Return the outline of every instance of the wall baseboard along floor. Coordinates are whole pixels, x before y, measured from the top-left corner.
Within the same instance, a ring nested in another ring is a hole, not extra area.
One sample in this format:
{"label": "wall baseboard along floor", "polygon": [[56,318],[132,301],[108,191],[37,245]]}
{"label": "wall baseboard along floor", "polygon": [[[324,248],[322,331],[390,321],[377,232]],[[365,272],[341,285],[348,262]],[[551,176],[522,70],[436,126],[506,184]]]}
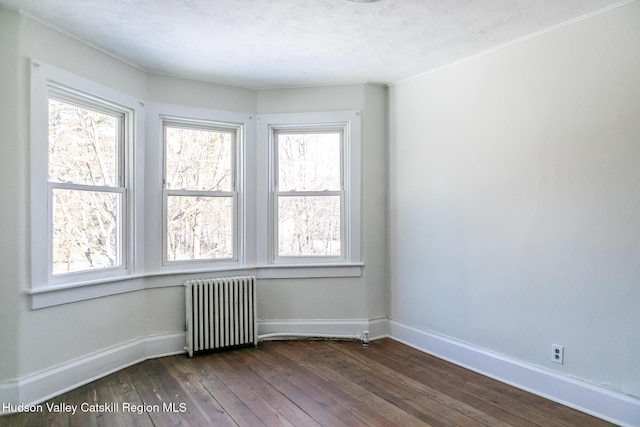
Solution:
{"label": "wall baseboard along floor", "polygon": [[[389,337],[419,350],[492,378],[622,426],[640,426],[640,399],[635,398],[511,359],[444,337],[440,336],[394,321],[382,318],[367,320],[296,320],[264,321],[259,323],[260,335],[283,333],[289,334],[358,335],[367,329],[370,333],[370,340]],[[0,384],[0,401],[15,404],[36,404],[132,365],[148,359],[184,353],[185,333],[179,332],[140,338],[94,353],[28,376]]]}
{"label": "wall baseboard along floor", "polygon": [[494,379],[586,413],[622,426],[640,426],[640,399],[620,393],[509,358],[463,343],[390,320],[389,325],[390,335],[393,339],[417,349]]}
{"label": "wall baseboard along floor", "polygon": [[185,334],[182,332],[150,336],[136,339],[99,351],[24,377],[0,385],[0,402],[9,403],[16,405],[22,404],[31,405],[39,403],[132,365],[148,359],[183,353],[185,344]]}
{"label": "wall baseboard along floor", "polygon": [[291,334],[292,337],[301,336],[312,336],[315,334],[326,336],[359,336],[365,331],[369,331],[369,335],[370,339],[382,338],[388,336],[388,320],[385,318],[378,318],[369,320],[365,319],[359,320],[277,320],[263,321],[259,322],[259,335],[278,334]]}

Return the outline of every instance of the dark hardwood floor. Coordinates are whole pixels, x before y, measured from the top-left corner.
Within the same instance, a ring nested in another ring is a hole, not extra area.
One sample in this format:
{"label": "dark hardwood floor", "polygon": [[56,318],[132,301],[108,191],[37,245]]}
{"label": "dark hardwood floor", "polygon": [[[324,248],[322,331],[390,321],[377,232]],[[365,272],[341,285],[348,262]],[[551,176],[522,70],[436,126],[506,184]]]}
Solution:
{"label": "dark hardwood floor", "polygon": [[[185,356],[174,356],[142,362],[43,403],[43,412],[5,415],[0,418],[1,426],[262,426],[482,426],[606,426],[612,424],[496,381],[428,355],[389,339],[381,339],[366,347],[354,342],[306,341],[262,342],[259,347],[203,355],[190,359]],[[74,413],[49,411],[47,406],[56,404],[78,409]]]}

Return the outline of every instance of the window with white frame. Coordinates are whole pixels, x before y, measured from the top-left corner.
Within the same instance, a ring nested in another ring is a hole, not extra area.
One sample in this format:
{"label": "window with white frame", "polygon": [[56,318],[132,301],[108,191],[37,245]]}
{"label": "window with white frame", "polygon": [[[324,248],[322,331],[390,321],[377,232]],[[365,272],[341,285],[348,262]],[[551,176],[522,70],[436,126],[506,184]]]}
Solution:
{"label": "window with white frame", "polygon": [[48,104],[48,187],[50,204],[51,274],[56,275],[102,269],[123,267],[126,247],[123,243],[125,225],[126,199],[125,149],[126,143],[127,112],[109,103],[50,84]]}
{"label": "window with white frame", "polygon": [[31,260],[32,292],[60,285],[67,287],[110,280],[128,275],[135,270],[133,248],[136,244],[135,230],[137,226],[135,211],[135,138],[140,136],[138,118],[143,107],[139,101],[130,96],[51,66],[32,61],[31,98]]}
{"label": "window with white frame", "polygon": [[340,263],[359,262],[360,194],[360,117],[358,112],[331,112],[327,113],[309,113],[264,115],[259,118],[264,132],[268,132],[269,150],[269,222],[268,226],[269,258],[272,263],[287,264],[313,263]]}
{"label": "window with white frame", "polygon": [[234,261],[238,259],[238,216],[239,212],[238,175],[238,138],[242,128],[230,124],[175,118],[164,118],[163,123],[164,161],[163,194],[164,220],[164,263],[195,261]]}
{"label": "window with white frame", "polygon": [[262,277],[340,277],[361,275],[360,241],[360,113],[356,111],[260,115],[256,123],[250,114],[150,102],[147,106],[137,98],[32,59],[31,69],[30,184],[31,260],[31,282],[32,308],[38,308],[139,289],[139,278],[149,275],[183,273],[233,268],[256,269]]}
{"label": "window with white frame", "polygon": [[343,162],[343,130],[329,128],[315,130],[301,128],[274,130],[274,210],[276,257],[342,257],[344,253],[344,212]]}

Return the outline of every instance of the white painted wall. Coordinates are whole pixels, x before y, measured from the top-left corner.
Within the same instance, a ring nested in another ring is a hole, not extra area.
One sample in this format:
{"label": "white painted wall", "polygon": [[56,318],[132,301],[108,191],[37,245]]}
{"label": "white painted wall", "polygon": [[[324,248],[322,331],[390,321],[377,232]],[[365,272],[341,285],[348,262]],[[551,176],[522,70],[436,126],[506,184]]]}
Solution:
{"label": "white painted wall", "polygon": [[185,105],[196,107],[245,113],[256,113],[257,92],[253,90],[227,86],[182,79],[151,74],[146,74],[146,86],[147,100],[170,104]]}
{"label": "white painted wall", "polygon": [[[368,84],[365,88],[365,107],[363,115],[362,180],[363,184],[362,201],[363,205],[362,226],[362,248],[363,260],[365,264],[364,275],[366,282],[366,305],[369,320],[387,318],[388,298],[388,254],[387,250],[388,234],[387,230],[388,180],[388,89]],[[374,337],[379,333],[387,333],[386,330],[371,329]]]}
{"label": "white painted wall", "polygon": [[[19,360],[16,345],[20,335],[20,329],[18,320],[22,302],[20,292],[24,289],[25,274],[27,270],[27,243],[26,234],[27,224],[26,205],[28,197],[24,168],[28,158],[27,144],[19,145],[12,141],[25,140],[25,128],[13,124],[25,122],[19,117],[25,106],[18,103],[18,84],[25,78],[20,71],[18,60],[18,44],[19,22],[13,13],[6,12],[0,9],[0,76],[0,183],[0,197],[2,204],[0,211],[0,372],[0,395],[4,394],[7,400],[13,401],[17,399],[16,390],[5,383],[17,376]],[[16,175],[24,178],[16,180]]]}
{"label": "white painted wall", "polygon": [[[184,316],[183,277],[175,277],[175,286],[132,292],[35,310],[30,309],[29,297],[25,293],[29,288],[29,208],[29,194],[29,59],[33,57],[52,65],[145,100],[248,113],[287,112],[356,109],[363,111],[363,210],[362,252],[366,266],[362,277],[345,279],[287,280],[266,280],[260,284],[259,295],[261,299],[258,316],[265,321],[316,321],[361,324],[366,321],[385,316],[385,287],[386,273],[384,172],[386,155],[386,89],[367,85],[261,92],[148,74],[19,14],[0,8],[0,176],[2,199],[0,214],[0,368],[0,401],[39,398],[39,384],[54,385],[63,382],[53,369],[62,366],[64,372],[85,372],[88,378],[106,372],[100,358],[92,359],[106,349],[122,348],[128,357],[139,357],[139,347],[125,347],[140,338],[181,334]],[[149,288],[169,285],[173,277],[137,279]],[[17,394],[20,388],[28,390],[22,395]]]}
{"label": "white painted wall", "polygon": [[[0,99],[3,111],[9,111],[8,115],[2,114],[2,128],[13,134],[2,138],[3,156],[0,171],[2,182],[11,183],[6,189],[11,191],[3,200],[2,218],[0,222],[3,235],[1,263],[3,273],[2,284],[2,304],[11,307],[1,313],[12,318],[2,320],[1,360],[18,360],[10,369],[3,371],[0,381],[20,378],[136,338],[182,330],[181,310],[169,307],[182,296],[177,288],[132,293],[40,310],[30,310],[28,297],[23,293],[29,289],[28,201],[29,165],[28,160],[29,132],[29,58],[33,57],[95,81],[144,99],[146,78],[144,73],[50,29],[28,18],[0,9],[0,15],[12,30],[12,38],[2,37],[3,53],[6,44],[11,53],[1,67],[16,75],[2,82],[11,87]],[[15,242],[13,248],[4,242]]]}
{"label": "white painted wall", "polygon": [[[394,321],[512,358],[633,395],[640,395],[639,335],[640,277],[640,167],[640,115],[639,2],[629,5],[512,46],[397,85],[390,90],[370,85],[255,91],[147,74],[33,21],[0,7],[0,174],[2,206],[0,220],[0,400],[16,401],[14,382],[99,352],[144,337],[180,334],[183,316],[181,279],[176,278],[176,286],[129,293],[31,311],[25,292],[29,287],[28,124],[29,75],[28,58],[38,59],[146,100],[249,113],[271,113],[357,109],[363,111],[362,178],[362,252],[365,265],[363,277],[338,279],[275,279],[261,281],[259,317],[273,324],[320,322],[320,331],[332,323],[358,325],[386,316],[388,291]],[[566,347],[566,365],[552,365],[549,354],[552,342]],[[166,285],[172,278],[148,278],[148,287]],[[389,159],[386,144],[388,126],[390,130]]]}
{"label": "white painted wall", "polygon": [[[400,323],[627,394],[640,397],[640,165],[640,1],[396,85],[390,89],[390,286],[392,319]],[[565,365],[551,363],[551,344],[565,345]]]}
{"label": "white painted wall", "polygon": [[[362,110],[362,226],[361,247],[362,259],[365,264],[362,277],[335,279],[285,279],[261,280],[259,290],[259,315],[262,320],[270,321],[291,319],[308,320],[362,320],[367,321],[386,317],[386,238],[385,231],[386,217],[385,213],[386,125],[386,89],[370,85],[348,85],[340,86],[291,89],[265,90],[258,92],[257,109],[259,114],[343,110]],[[353,333],[362,331],[355,329]]]}

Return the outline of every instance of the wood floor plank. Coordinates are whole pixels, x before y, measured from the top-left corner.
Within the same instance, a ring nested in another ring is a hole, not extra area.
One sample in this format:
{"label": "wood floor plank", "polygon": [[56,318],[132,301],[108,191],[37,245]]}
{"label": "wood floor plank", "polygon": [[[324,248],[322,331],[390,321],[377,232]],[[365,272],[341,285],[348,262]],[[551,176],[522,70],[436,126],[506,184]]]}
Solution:
{"label": "wood floor plank", "polygon": [[[45,406],[45,412],[43,415],[43,425],[46,425],[48,427],[65,427],[69,425],[69,418],[71,415],[67,413],[56,413],[47,411]],[[32,420],[33,424],[28,425],[38,425],[36,420]]]}
{"label": "wood floor plank", "polygon": [[[428,427],[430,425],[409,414],[365,388],[337,372],[317,362],[314,353],[307,344],[297,341],[289,341],[286,346],[281,345],[275,346],[275,351],[288,357],[291,362],[301,355],[304,355],[303,359],[296,362],[303,365],[336,386],[343,392],[349,395],[353,401],[353,408],[366,416],[366,420],[373,425],[377,422],[381,422],[385,425],[414,426]],[[382,419],[377,416],[371,416],[371,414],[382,414]]]}
{"label": "wood floor plank", "polygon": [[299,426],[319,427],[320,425],[304,411],[296,405],[251,368],[252,360],[243,360],[237,352],[229,352],[224,358],[230,368],[247,384],[275,408],[288,420],[294,425]]}
{"label": "wood floor plank", "polygon": [[248,406],[251,410],[265,425],[276,426],[285,426],[290,427],[294,425],[285,417],[272,405],[256,392],[246,380],[244,374],[236,372],[233,368],[227,361],[229,354],[237,354],[237,352],[230,352],[226,354],[220,354],[217,358],[217,365],[219,369],[216,370],[216,374],[232,392]]}
{"label": "wood floor plank", "polygon": [[[355,363],[333,347],[331,342],[325,342],[322,347],[324,357],[324,363],[356,382],[370,389],[383,398],[393,403],[414,416],[434,426],[444,426],[448,425],[467,426],[483,425],[478,421],[469,417],[455,408],[447,405],[446,399],[436,396],[429,390],[423,389],[411,383],[410,379],[387,375],[379,370],[364,363]],[[338,343],[341,345],[354,343]]]}
{"label": "wood floor plank", "polygon": [[187,410],[192,411],[197,411],[208,421],[208,425],[213,425],[221,427],[226,427],[235,426],[236,424],[233,420],[216,400],[203,385],[198,376],[193,373],[189,368],[189,361],[187,358],[173,357],[162,358],[161,361],[174,378],[178,380],[185,391],[187,398]]}
{"label": "wood floor plank", "polygon": [[0,416],[0,427],[27,427],[34,426],[45,425],[45,417],[48,415],[45,413],[46,409],[43,403],[43,412],[24,412],[5,414]]}
{"label": "wood floor plank", "polygon": [[[93,397],[92,388],[92,383],[89,384],[71,391],[64,396],[64,401],[81,409],[83,403],[90,403]],[[92,414],[78,409],[74,415],[68,417],[70,427],[97,427],[97,418]]]}
{"label": "wood floor plank", "polygon": [[[288,368],[277,363],[260,349],[259,351],[260,357],[252,358],[251,368],[302,409],[317,422],[322,425],[331,426],[365,426],[363,422],[352,414],[343,412],[334,400],[317,388],[292,374]],[[339,416],[334,412],[333,408],[337,409]]]}
{"label": "wood floor plank", "polygon": [[524,417],[546,427],[560,425],[573,427],[574,425],[600,427],[604,426],[615,427],[615,425],[552,401],[490,378],[422,352],[390,339],[378,340],[381,353],[386,352],[389,357],[397,358],[403,361],[402,365],[407,365],[419,366],[427,364],[437,372],[440,377],[445,378],[447,382],[462,383],[473,389],[473,393],[492,399],[495,403],[506,407],[510,407],[522,413]]}
{"label": "wood floor plank", "polygon": [[242,401],[220,378],[216,372],[221,369],[215,358],[210,358],[196,357],[187,365],[195,375],[198,375],[202,384],[212,396],[239,426],[263,426],[265,425],[256,415],[245,402]]}
{"label": "wood floor plank", "polygon": [[163,403],[171,401],[162,384],[155,380],[162,381],[162,378],[155,377],[155,370],[152,366],[158,361],[154,360],[148,360],[143,363],[130,367],[128,372],[135,388],[142,401],[141,406],[137,409],[133,409],[137,413],[144,413],[148,414],[154,425],[158,427],[163,426],[168,426],[189,425],[182,422],[182,417],[178,414],[171,412],[165,412],[161,410]]}
{"label": "wood floor plank", "polygon": [[[92,392],[93,399],[90,405],[84,409],[92,413],[96,418],[96,424],[100,427],[128,427],[122,416],[121,408],[116,408],[113,404],[116,399],[109,384],[110,377],[105,377],[94,382],[90,385]],[[81,406],[80,410],[84,410]]]}
{"label": "wood floor plank", "polygon": [[[519,404],[519,399],[513,398],[510,394],[515,388],[473,373],[464,379],[457,375],[447,375],[445,369],[440,369],[432,363],[438,359],[434,357],[422,358],[419,362],[401,353],[390,351],[388,342],[382,341],[371,347],[371,356],[381,363],[415,378],[421,382],[432,384],[439,390],[453,397],[464,400],[485,411],[514,425],[531,426],[559,427],[565,424],[549,418],[542,412],[534,408]],[[502,390],[496,391],[486,385],[491,384],[500,386]],[[482,377],[482,384],[478,383],[477,377]]]}
{"label": "wood floor plank", "polygon": [[[253,348],[201,355],[191,359],[182,355],[145,361],[63,394],[42,404],[45,409],[42,413],[23,413],[0,416],[0,426],[96,426],[213,426],[220,427],[243,426],[313,427],[394,426],[423,426],[608,427],[612,424],[489,378],[408,347],[390,339],[374,340],[369,348],[353,342],[305,341],[262,342],[257,350]],[[78,410],[75,415],[64,412],[46,411],[46,405],[57,403],[72,405],[117,404],[117,410]],[[125,404],[138,410],[124,410]]]}
{"label": "wood floor plank", "polygon": [[[476,409],[473,405],[467,404],[468,400],[461,396],[462,400],[451,397],[453,390],[445,385],[444,388],[436,389],[426,385],[423,381],[415,381],[412,374],[398,376],[401,378],[409,378],[407,385],[411,387],[421,387],[434,399],[486,425],[500,425],[505,423],[489,414],[487,409],[491,410],[494,408],[490,405],[483,405],[482,410]],[[337,348],[341,351],[347,352],[350,356],[369,364],[372,368],[383,370],[385,366],[372,358],[370,348],[365,348],[369,355],[365,357],[362,353],[363,349],[356,345],[344,345]],[[394,371],[400,373],[400,370]]]}
{"label": "wood floor plank", "polygon": [[356,399],[340,387],[302,364],[299,359],[299,354],[292,357],[290,353],[283,351],[286,347],[282,345],[263,345],[261,350],[273,355],[273,358],[286,367],[294,374],[296,378],[300,378],[325,394],[332,397],[332,409],[339,416],[344,413],[349,413],[361,420],[364,425],[383,425],[391,427],[401,425],[396,423],[375,409],[370,407],[363,401]]}
{"label": "wood floor plank", "polygon": [[206,425],[208,421],[207,417],[201,412],[194,410],[187,410],[188,395],[184,388],[182,383],[172,375],[163,363],[161,358],[147,361],[144,365],[149,376],[153,378],[157,384],[156,393],[162,403],[160,407],[163,415],[171,414],[173,418],[179,419],[185,425],[191,426],[196,425]]}
{"label": "wood floor plank", "polygon": [[398,354],[390,354],[384,351],[384,344],[377,343],[366,349],[367,356],[390,369],[395,370],[422,383],[427,384],[440,392],[458,400],[463,401],[472,406],[481,410],[494,417],[510,424],[525,427],[530,426],[560,427],[561,423],[555,423],[547,418],[539,416],[533,412],[527,412],[518,408],[514,408],[507,402],[498,401],[499,396],[494,395],[485,389],[479,390],[473,387],[467,382],[454,378],[445,376],[433,369],[428,363],[416,364]]}
{"label": "wood floor plank", "polygon": [[363,364],[345,358],[333,349],[323,346],[321,351],[323,358],[321,363],[325,364],[355,382],[367,388],[390,402],[423,421],[435,426],[448,425],[471,425],[473,421],[421,395],[415,390],[410,389],[399,383],[393,378],[387,377]]}
{"label": "wood floor plank", "polygon": [[124,410],[124,404],[140,405],[142,401],[134,388],[126,370],[124,370],[107,377],[108,381],[108,385],[112,390],[114,402],[118,404],[119,411],[123,421],[126,426],[137,427],[147,427],[154,426],[148,414],[138,414],[134,412]]}

